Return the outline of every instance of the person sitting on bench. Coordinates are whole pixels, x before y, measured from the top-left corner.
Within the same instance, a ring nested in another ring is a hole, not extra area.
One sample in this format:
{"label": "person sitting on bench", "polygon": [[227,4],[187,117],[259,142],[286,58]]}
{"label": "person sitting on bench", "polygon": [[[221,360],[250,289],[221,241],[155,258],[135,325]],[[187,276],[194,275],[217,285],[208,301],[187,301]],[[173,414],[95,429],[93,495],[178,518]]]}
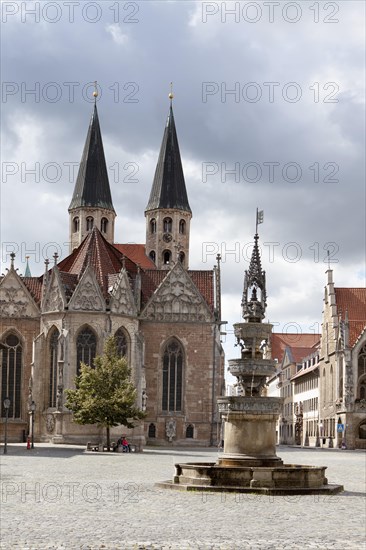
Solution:
{"label": "person sitting on bench", "polygon": [[131,449],[129,444],[125,436],[123,436],[122,443],[123,448],[123,452],[131,452]]}

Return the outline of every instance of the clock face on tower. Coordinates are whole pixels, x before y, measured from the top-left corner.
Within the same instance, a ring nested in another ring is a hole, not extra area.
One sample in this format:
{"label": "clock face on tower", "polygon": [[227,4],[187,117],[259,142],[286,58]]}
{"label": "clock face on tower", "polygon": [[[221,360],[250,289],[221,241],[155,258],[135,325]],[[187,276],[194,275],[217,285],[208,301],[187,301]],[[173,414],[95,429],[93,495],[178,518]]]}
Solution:
{"label": "clock face on tower", "polygon": [[169,233],[165,233],[163,236],[163,240],[168,243],[169,242],[172,240],[172,235]]}

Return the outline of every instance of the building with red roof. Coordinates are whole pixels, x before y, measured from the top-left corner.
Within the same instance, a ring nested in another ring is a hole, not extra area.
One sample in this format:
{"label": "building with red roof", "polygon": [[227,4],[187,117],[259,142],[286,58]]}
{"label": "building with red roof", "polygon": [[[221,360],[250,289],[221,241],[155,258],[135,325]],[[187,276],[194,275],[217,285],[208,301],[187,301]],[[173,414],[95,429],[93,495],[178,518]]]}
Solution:
{"label": "building with red roof", "polygon": [[[120,355],[127,358],[137,392],[137,404],[147,412],[145,422],[133,429],[122,428],[129,440],[140,449],[146,444],[208,445],[216,443],[219,419],[216,412],[216,398],[224,392],[224,355],[220,340],[221,309],[220,304],[219,264],[211,271],[189,270],[189,244],[191,212],[188,199],[171,101],[150,196],[146,208],[146,240],[144,244],[116,244],[114,231],[116,214],[112,199],[97,108],[95,103],[68,212],[70,255],[60,260],[55,253],[52,262],[46,261],[44,275],[32,278],[28,266],[24,277],[17,272],[14,253],[7,274],[0,278],[2,372],[1,398],[10,397],[9,422],[9,440],[21,441],[30,430],[28,405],[36,402],[35,437],[43,441],[83,443],[101,437],[98,426],[80,426],[74,423],[71,412],[65,407],[65,390],[73,387],[82,362],[92,366],[95,356],[103,353],[104,342],[108,336],[115,336]],[[114,433],[119,437],[121,430],[119,426]]]}
{"label": "building with red roof", "polygon": [[319,364],[320,389],[320,401],[319,405],[320,423],[324,437],[335,439],[330,443],[339,446],[344,445],[348,448],[366,448],[366,288],[336,288],[333,281],[333,270],[327,269],[327,283],[325,287],[322,329]]}

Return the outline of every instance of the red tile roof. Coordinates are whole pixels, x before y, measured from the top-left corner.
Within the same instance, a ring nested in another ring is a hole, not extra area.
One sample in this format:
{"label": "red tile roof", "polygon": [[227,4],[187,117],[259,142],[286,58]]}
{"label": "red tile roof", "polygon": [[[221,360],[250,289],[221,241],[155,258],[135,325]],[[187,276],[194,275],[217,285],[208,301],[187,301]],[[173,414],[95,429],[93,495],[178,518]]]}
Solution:
{"label": "red tile roof", "polygon": [[[294,354],[296,348],[305,349],[313,351],[315,346],[320,340],[320,334],[308,333],[272,333],[271,340],[272,358],[277,359],[280,364],[282,361],[286,347],[290,347]],[[309,355],[308,351],[305,355]]]}
{"label": "red tile roof", "polygon": [[302,363],[303,359],[310,355],[315,351],[315,347],[291,347],[291,351],[293,360],[296,364]]}
{"label": "red tile roof", "polygon": [[43,277],[39,277],[21,277],[22,281],[26,287],[37,304],[38,305],[40,305],[42,294],[42,281]]}
{"label": "red tile roof", "polygon": [[[138,266],[141,267],[142,306],[146,304],[168,273],[168,270],[157,270],[155,264],[146,256],[144,244],[123,244],[111,245],[95,226],[78,248],[58,264],[62,281],[68,298],[70,297],[87,266],[91,265],[95,270],[96,276],[105,297],[108,298],[108,289],[113,285],[122,266],[125,265],[127,272],[133,281],[138,271]],[[214,307],[214,287],[212,271],[187,271],[212,312]]]}
{"label": "red tile roof", "polygon": [[[121,269],[123,264],[121,251],[119,251],[104,238],[98,229],[94,227],[78,248],[77,248],[67,257],[58,264],[58,267],[61,272],[77,275],[79,280],[88,265],[93,267],[100,286],[105,296],[108,294],[108,275],[112,273],[118,273]],[[125,261],[126,269],[133,272],[137,272],[137,266],[127,258]]]}
{"label": "red tile roof", "polygon": [[201,271],[195,270],[197,271],[188,271],[188,273],[192,279],[194,283],[204,298],[208,305],[212,312],[214,309],[214,276],[213,271],[207,271],[199,270]]}
{"label": "red tile roof", "polygon": [[141,273],[142,285],[142,304],[145,305],[168,273],[168,270],[155,270],[157,269],[152,270],[148,269]]}
{"label": "red tile roof", "polygon": [[350,339],[350,346],[352,347],[355,343],[360,335],[366,327],[366,288],[335,288],[337,312],[344,321],[347,310],[348,314]]}
{"label": "red tile roof", "polygon": [[154,262],[146,255],[146,250],[144,244],[114,244],[114,247],[118,250],[125,256],[131,260],[136,264],[140,265],[144,269],[156,269]]}

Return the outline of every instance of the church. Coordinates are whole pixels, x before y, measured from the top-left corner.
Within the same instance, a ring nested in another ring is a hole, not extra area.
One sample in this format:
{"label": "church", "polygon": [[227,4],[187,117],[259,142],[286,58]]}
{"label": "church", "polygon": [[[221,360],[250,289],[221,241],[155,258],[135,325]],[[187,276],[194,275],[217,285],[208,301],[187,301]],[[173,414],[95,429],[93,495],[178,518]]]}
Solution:
{"label": "church", "polygon": [[102,354],[105,340],[112,335],[116,338],[119,354],[127,358],[137,393],[137,405],[147,412],[145,420],[131,431],[120,426],[111,430],[112,439],[124,433],[139,451],[147,444],[166,445],[212,445],[218,443],[220,428],[216,407],[216,398],[224,393],[224,354],[220,341],[221,308],[220,267],[219,256],[214,270],[190,270],[189,263],[190,226],[192,214],[188,199],[170,94],[170,107],[151,190],[146,207],[146,242],[142,244],[118,244],[114,229],[116,215],[111,194],[96,101],[94,107],[69,208],[69,255],[60,260],[57,255],[45,261],[44,274],[33,278],[27,268],[24,276],[19,274],[15,254],[10,254],[10,265],[0,279],[1,324],[0,335],[2,423],[5,415],[3,404],[7,397],[10,401],[8,412],[8,441],[23,442],[32,429],[31,413],[34,409],[34,440],[44,442],[81,444],[102,439],[102,428],[93,425],[81,426],[72,422],[72,414],[65,406],[64,390],[73,387],[82,362],[91,366],[96,355]]}

